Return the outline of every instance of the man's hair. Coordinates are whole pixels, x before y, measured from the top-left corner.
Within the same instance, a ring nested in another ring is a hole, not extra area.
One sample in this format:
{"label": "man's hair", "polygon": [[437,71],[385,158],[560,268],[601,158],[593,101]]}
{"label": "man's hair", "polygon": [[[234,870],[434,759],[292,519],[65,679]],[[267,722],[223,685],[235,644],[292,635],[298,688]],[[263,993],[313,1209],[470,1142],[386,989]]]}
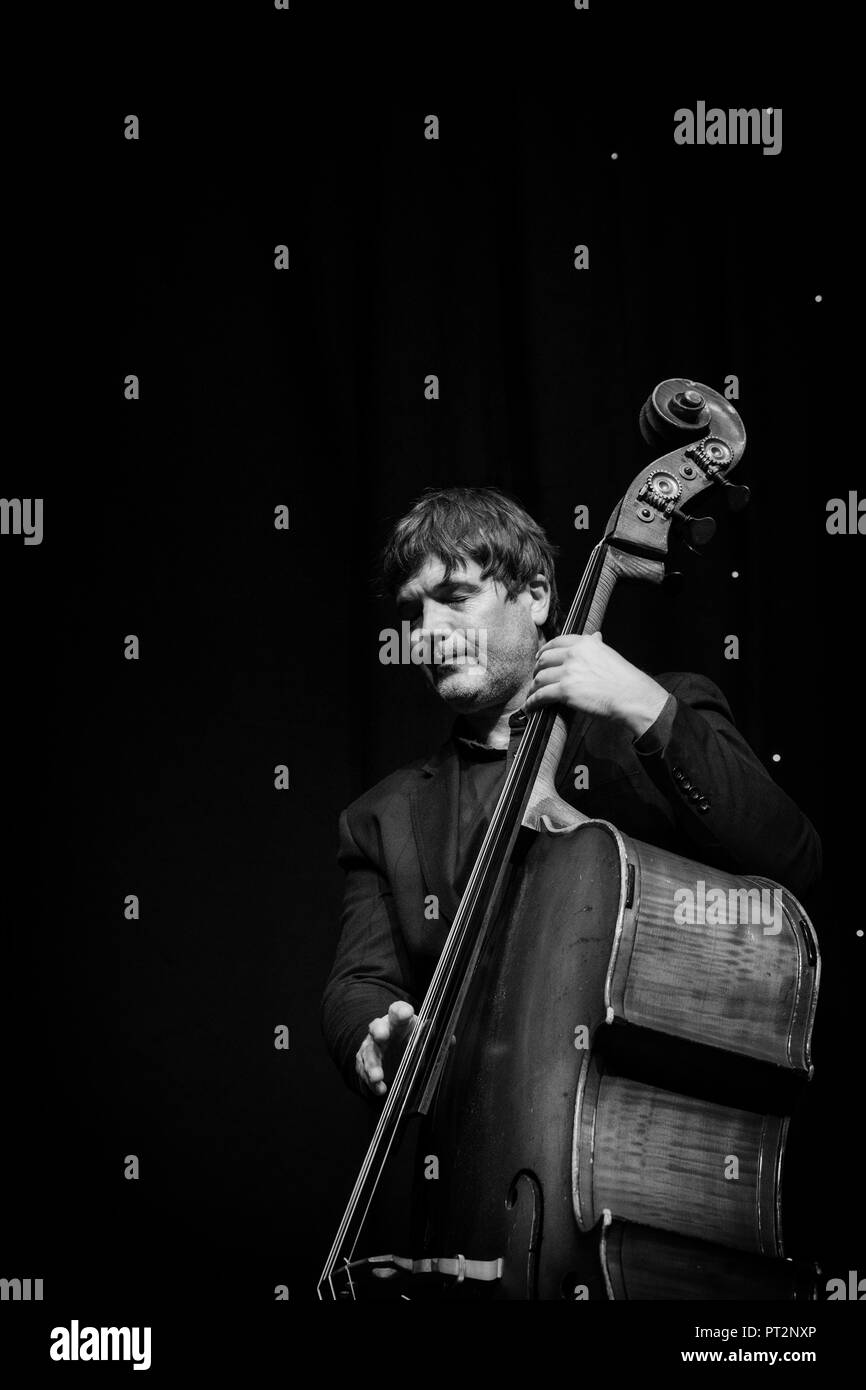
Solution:
{"label": "man's hair", "polygon": [[543,530],[516,500],[494,487],[426,488],[408,513],[394,524],[381,555],[381,592],[394,596],[400,587],[417,572],[428,559],[434,556],[444,563],[446,580],[468,558],[480,564],[483,578],[491,577],[502,584],[511,600],[540,572],[550,583],[550,610],[542,631],[547,640],[558,634],[561,626],[555,575],[555,556],[559,549],[550,543]]}

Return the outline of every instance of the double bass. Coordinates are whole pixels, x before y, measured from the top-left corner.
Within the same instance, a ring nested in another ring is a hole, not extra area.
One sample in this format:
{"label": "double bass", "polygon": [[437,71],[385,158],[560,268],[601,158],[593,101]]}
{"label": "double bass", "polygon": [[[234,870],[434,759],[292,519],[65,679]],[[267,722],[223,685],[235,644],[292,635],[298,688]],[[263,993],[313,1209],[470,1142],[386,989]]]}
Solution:
{"label": "double bass", "polygon": [[[565,715],[545,707],[512,716],[512,743],[502,790],[318,1283],[320,1299],[408,1298],[554,1300],[669,1298],[815,1298],[815,1268],[786,1259],[782,1221],[782,1178],[793,1097],[813,1073],[810,1045],[820,977],[817,937],[802,904],[784,886],[757,875],[728,873],[636,840],[605,820],[589,818],[559,796],[555,785],[570,726]],[[632,480],[591,555],[561,632],[590,635],[599,630],[618,580],[663,580],[672,526],[684,527],[693,546],[707,543],[716,523],[685,510],[706,488],[724,487],[736,511],[749,496],[728,479],[746,447],[743,423],[730,402],[703,384],[679,377],[658,384],[641,411],[640,430],[650,446],[667,450]],[[385,1174],[411,1133],[415,1147],[408,1209],[394,1226],[406,1246],[383,1253],[369,1247]],[[697,910],[696,891],[719,911]]]}

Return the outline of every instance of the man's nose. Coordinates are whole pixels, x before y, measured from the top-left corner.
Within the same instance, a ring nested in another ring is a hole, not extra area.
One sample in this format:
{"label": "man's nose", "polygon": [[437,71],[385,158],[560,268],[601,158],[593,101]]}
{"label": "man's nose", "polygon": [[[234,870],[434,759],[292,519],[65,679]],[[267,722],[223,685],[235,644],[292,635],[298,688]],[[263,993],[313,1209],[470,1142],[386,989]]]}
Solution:
{"label": "man's nose", "polygon": [[444,641],[450,638],[452,630],[452,622],[450,612],[440,604],[429,600],[411,634],[413,643],[418,650],[425,665],[433,663],[437,660],[439,649]]}
{"label": "man's nose", "polygon": [[422,637],[432,637],[435,633],[446,634],[451,631],[451,618],[450,611],[442,605],[430,600],[425,605],[414,631]]}

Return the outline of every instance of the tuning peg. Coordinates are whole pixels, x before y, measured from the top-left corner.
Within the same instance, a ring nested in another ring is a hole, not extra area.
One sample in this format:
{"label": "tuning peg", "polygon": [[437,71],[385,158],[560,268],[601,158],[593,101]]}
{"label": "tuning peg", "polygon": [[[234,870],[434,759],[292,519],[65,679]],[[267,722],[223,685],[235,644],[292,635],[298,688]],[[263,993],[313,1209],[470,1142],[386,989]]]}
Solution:
{"label": "tuning peg", "polygon": [[746,486],[733,484],[724,479],[717,479],[724,489],[723,495],[731,512],[737,513],[743,510],[749,503],[751,494],[750,489]]}
{"label": "tuning peg", "polygon": [[716,533],[716,521],[711,517],[691,517],[677,508],[672,514],[672,519],[678,526],[688,548],[695,552],[707,545]]}

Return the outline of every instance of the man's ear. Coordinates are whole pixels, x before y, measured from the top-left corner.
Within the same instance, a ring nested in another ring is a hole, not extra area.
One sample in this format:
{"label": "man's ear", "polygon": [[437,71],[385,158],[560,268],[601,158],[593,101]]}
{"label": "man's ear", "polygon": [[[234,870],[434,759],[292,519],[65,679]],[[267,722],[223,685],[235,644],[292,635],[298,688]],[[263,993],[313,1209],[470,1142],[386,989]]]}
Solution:
{"label": "man's ear", "polygon": [[530,612],[534,622],[538,628],[542,629],[549,615],[551,596],[550,582],[544,574],[538,572],[527,585],[531,598]]}

